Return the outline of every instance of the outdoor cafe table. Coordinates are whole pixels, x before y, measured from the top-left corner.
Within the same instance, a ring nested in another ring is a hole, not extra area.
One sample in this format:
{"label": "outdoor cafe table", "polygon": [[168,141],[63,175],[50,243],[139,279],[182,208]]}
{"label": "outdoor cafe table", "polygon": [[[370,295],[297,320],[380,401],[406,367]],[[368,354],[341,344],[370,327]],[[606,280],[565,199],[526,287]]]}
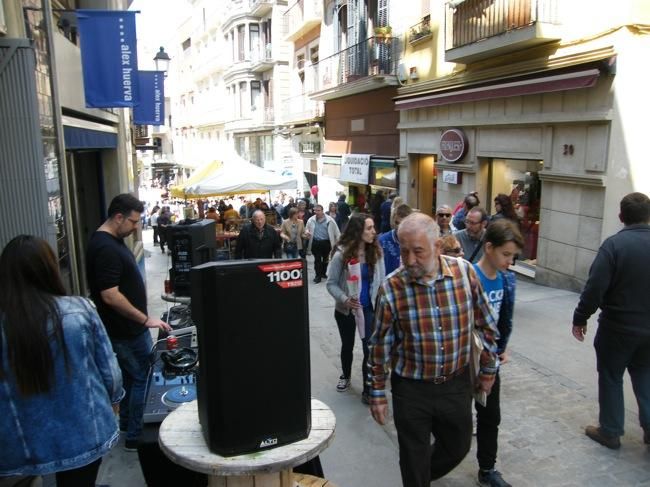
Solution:
{"label": "outdoor cafe table", "polygon": [[312,399],[311,407],[312,421],[311,431],[308,438],[286,445],[253,453],[229,457],[223,457],[210,451],[204,438],[198,416],[198,402],[194,401],[182,405],[167,416],[160,427],[159,440],[161,451],[175,463],[191,470],[207,474],[209,479],[208,487],[319,487],[323,486],[336,487],[332,482],[314,476],[293,473],[292,468],[313,459],[331,444],[335,428],[335,416],[327,405],[316,399]]}

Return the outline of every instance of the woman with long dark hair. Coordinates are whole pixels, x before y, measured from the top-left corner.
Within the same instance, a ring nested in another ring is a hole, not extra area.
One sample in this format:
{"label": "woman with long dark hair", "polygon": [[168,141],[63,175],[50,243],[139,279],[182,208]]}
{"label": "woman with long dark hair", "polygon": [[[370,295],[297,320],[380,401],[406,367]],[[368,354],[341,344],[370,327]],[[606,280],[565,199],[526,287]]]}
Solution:
{"label": "woman with long dark hair", "polygon": [[494,201],[496,213],[491,217],[491,221],[495,221],[502,218],[505,218],[515,223],[518,223],[518,218],[516,213],[514,209],[512,201],[508,195],[500,193],[495,197]]}
{"label": "woman with long dark hair", "polygon": [[41,475],[55,473],[58,487],[94,487],[101,459],[120,438],[114,411],[124,394],[120,370],[104,327],[93,305],[85,298],[67,296],[59,272],[56,257],[46,241],[37,237],[22,235],[9,241],[0,258],[0,391],[0,477]]}
{"label": "woman with long dark hair", "polygon": [[[335,318],[341,339],[341,361],[342,371],[337,386],[339,392],[345,392],[350,385],[354,343],[358,320],[364,320],[359,325],[360,335],[362,331],[363,356],[362,371],[363,383],[362,402],[369,405],[369,379],[367,365],[368,351],[367,342],[371,335],[374,318],[374,305],[379,287],[385,276],[385,267],[381,248],[378,243],[373,218],[367,214],[357,213],[352,215],[332,252],[332,256],[327,273],[327,290],[335,298]],[[356,281],[354,277],[361,277]]]}

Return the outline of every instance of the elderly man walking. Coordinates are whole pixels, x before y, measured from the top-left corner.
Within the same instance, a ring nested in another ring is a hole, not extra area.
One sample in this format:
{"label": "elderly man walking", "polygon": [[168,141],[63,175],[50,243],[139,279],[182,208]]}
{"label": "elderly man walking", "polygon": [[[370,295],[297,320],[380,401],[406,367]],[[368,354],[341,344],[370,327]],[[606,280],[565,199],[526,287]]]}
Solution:
{"label": "elderly man walking", "polygon": [[587,426],[585,432],[589,438],[611,449],[619,449],[621,437],[624,433],[624,409],[623,376],[628,369],[638,404],[640,424],[644,431],[644,442],[650,445],[650,301],[647,296],[650,284],[650,199],[646,194],[636,192],[628,194],[621,200],[619,218],[624,225],[623,229],[603,242],[590,269],[589,277],[574,313],[572,333],[577,340],[583,341],[587,330],[587,320],[597,309],[601,309],[598,328],[594,341],[597,362],[599,394],[599,426]]}
{"label": "elderly man walking", "polygon": [[[440,255],[439,230],[433,219],[423,213],[412,213],[401,222],[398,231],[403,266],[385,280],[379,290],[376,307],[375,329],[370,341],[369,364],[372,370],[371,414],[380,425],[386,422],[388,407],[385,395],[386,370],[392,368],[391,378],[394,416],[398,437],[401,475],[405,487],[428,487],[431,481],[444,476],[460,463],[470,449],[472,433],[472,389],[469,370],[471,330],[475,327],[483,343],[477,387],[488,393],[494,382],[498,361],[496,354],[496,317],[483,292],[473,267],[463,260]],[[431,434],[436,442],[431,444]]]}

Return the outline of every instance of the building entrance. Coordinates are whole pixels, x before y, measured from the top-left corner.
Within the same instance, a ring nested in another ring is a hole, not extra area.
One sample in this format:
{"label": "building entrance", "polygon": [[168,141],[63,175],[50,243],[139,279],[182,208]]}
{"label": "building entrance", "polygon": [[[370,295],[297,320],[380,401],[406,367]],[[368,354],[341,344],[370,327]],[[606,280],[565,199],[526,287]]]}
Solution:
{"label": "building entrance", "polygon": [[489,206],[492,214],[496,213],[494,202],[495,197],[500,194],[508,195],[512,202],[520,228],[525,241],[525,245],[516,264],[517,270],[534,278],[534,272],[537,261],[537,244],[539,232],[540,217],[541,185],[539,174],[543,166],[543,161],[535,160],[491,159],[489,166],[489,181],[488,186],[490,191]]}

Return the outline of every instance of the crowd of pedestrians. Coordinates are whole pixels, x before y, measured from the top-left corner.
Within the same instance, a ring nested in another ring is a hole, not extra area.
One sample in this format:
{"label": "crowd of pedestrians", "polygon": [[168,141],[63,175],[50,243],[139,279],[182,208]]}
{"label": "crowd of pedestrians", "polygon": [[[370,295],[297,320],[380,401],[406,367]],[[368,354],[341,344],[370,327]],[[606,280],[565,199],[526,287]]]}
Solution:
{"label": "crowd of pedestrians", "polygon": [[[493,487],[510,486],[496,467],[501,409],[501,368],[508,363],[508,344],[513,328],[516,278],[510,269],[525,245],[510,195],[495,196],[495,214],[489,217],[475,192],[467,195],[454,211],[447,204],[438,207],[433,218],[408,206],[395,192],[366,204],[370,213],[352,211],[343,194],[326,208],[307,198],[270,203],[259,199],[242,203],[238,209],[230,201],[208,202],[198,214],[219,222],[244,218],[251,220],[240,230],[234,258],[270,258],[314,256],[313,283],[324,281],[334,301],[334,319],[340,335],[340,374],[333,385],[341,394],[349,390],[355,375],[362,384],[361,399],[376,422],[384,425],[388,418],[387,383],[392,389],[392,411],[398,437],[400,473],[405,487],[422,487],[452,471],[468,453],[472,439],[473,420],[472,403],[476,412],[478,485]],[[149,329],[171,330],[167,323],[148,314],[144,283],[134,258],[124,241],[143,222],[152,226],[154,242],[165,252],[165,228],[178,218],[177,210],[166,204],[147,207],[135,197],[125,194],[114,197],[108,209],[108,218],[89,239],[86,265],[92,300],[66,295],[53,251],[44,240],[23,234],[8,242],[0,256],[0,423],[0,487],[24,485],[37,476],[55,472],[58,486],[94,486],[101,460],[124,432],[126,450],[136,451],[141,436],[144,395],[152,344]],[[650,199],[643,193],[632,193],[621,199],[619,216],[624,228],[601,245],[572,320],[572,336],[583,342],[589,317],[601,308],[594,345],[596,349],[600,413],[597,424],[586,427],[585,435],[608,448],[619,449],[624,432],[623,375],[627,369],[631,377],[646,445],[650,442],[650,301],[644,298],[650,283]],[[357,333],[362,342],[363,358],[358,376],[352,373],[354,343]],[[275,211],[280,230],[267,223],[269,212]]]}

